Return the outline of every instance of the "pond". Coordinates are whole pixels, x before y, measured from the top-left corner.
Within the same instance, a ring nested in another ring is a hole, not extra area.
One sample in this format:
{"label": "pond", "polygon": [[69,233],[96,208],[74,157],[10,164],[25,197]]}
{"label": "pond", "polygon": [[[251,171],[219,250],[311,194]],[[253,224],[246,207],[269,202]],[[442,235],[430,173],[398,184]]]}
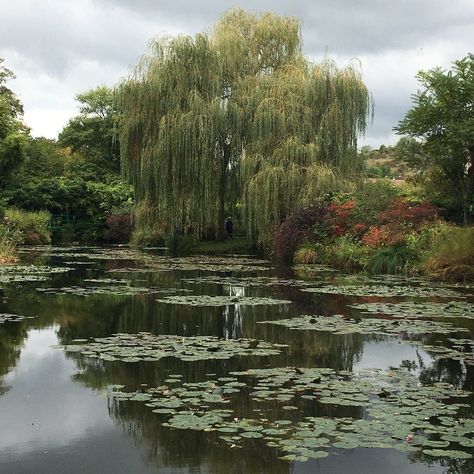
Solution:
{"label": "pond", "polygon": [[252,257],[166,257],[161,248],[35,247],[23,248],[21,263],[0,269],[0,472],[11,473],[378,473],[472,473],[474,449],[474,287],[435,282],[412,277],[345,275],[321,266],[280,267]]}

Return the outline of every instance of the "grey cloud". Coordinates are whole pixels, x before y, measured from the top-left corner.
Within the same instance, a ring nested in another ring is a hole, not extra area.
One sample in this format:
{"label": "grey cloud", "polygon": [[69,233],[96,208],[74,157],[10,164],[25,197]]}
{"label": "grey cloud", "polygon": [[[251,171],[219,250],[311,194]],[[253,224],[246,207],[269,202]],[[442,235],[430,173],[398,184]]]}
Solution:
{"label": "grey cloud", "polygon": [[[263,11],[271,10],[281,14],[298,16],[304,22],[303,35],[307,51],[316,55],[327,47],[329,51],[345,54],[360,54],[394,48],[412,47],[443,36],[449,25],[450,29],[471,25],[474,20],[474,2],[467,0],[437,1],[429,0],[356,0],[300,0],[296,1],[270,0],[256,2],[251,0],[239,0],[239,6],[250,10]],[[198,30],[203,29],[203,23],[211,26],[226,10],[235,6],[235,1],[213,0],[194,2],[187,0],[164,1],[160,0],[137,0],[132,3],[127,0],[95,0],[97,4],[120,6],[124,9],[140,13],[145,16],[156,14],[163,18],[167,18],[191,29]]]}
{"label": "grey cloud", "polygon": [[[157,33],[152,23],[132,13],[112,8],[108,10],[98,8],[87,2],[78,2],[72,9],[64,2],[45,2],[40,6],[28,11],[21,6],[26,4],[20,1],[3,9],[8,20],[0,29],[0,44],[3,49],[14,49],[30,60],[32,64],[52,75],[61,76],[78,61],[116,62],[122,64],[131,64],[135,62],[138,55],[142,54],[150,37]],[[82,3],[87,7],[82,10],[78,7]]]}
{"label": "grey cloud", "polygon": [[[111,85],[120,80],[146,50],[147,41],[162,34],[193,33],[209,30],[223,13],[236,5],[235,0],[77,0],[67,2],[63,0],[19,0],[2,3],[2,27],[0,31],[0,55],[19,77],[10,86],[21,94],[33,132],[55,136],[64,124],[64,117],[72,115],[73,97],[76,93],[103,83]],[[327,51],[342,66],[355,56],[361,59],[365,81],[375,98],[375,121],[362,142],[376,145],[379,140],[394,140],[392,128],[410,107],[410,94],[417,90],[413,77],[417,71],[439,65],[447,67],[450,61],[464,56],[474,44],[474,0],[287,0],[238,0],[239,7],[256,11],[274,11],[280,14],[298,16],[303,22],[304,52],[317,61]]]}

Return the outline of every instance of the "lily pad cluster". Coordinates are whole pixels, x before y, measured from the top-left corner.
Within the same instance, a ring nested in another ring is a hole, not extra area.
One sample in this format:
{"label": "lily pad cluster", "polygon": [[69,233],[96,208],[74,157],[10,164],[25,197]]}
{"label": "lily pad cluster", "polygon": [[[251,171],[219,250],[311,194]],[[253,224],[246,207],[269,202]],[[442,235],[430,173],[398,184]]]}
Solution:
{"label": "lily pad cluster", "polygon": [[151,268],[139,267],[118,267],[120,268],[109,269],[108,272],[111,273],[129,273],[133,274],[140,273],[154,273],[154,270],[150,269]]}
{"label": "lily pad cluster", "polygon": [[189,289],[173,288],[143,287],[138,287],[120,284],[106,285],[94,286],[68,286],[64,287],[36,288],[37,291],[46,294],[54,294],[58,295],[63,294],[71,294],[83,297],[95,295],[134,296],[144,294],[158,294],[162,293],[166,294],[175,293],[189,292]]}
{"label": "lily pad cluster", "polygon": [[334,273],[338,273],[338,271],[332,267],[326,265],[318,264],[299,264],[292,267],[295,272],[298,272],[310,274],[319,274]]}
{"label": "lily pad cluster", "polygon": [[229,296],[192,295],[194,296],[169,296],[156,300],[161,303],[177,304],[189,306],[217,306],[242,305],[254,306],[257,305],[269,305],[290,304],[292,301],[261,297]]}
{"label": "lily pad cluster", "polygon": [[173,258],[162,256],[144,255],[142,254],[139,260],[145,266],[139,267],[126,267],[108,270],[109,272],[116,273],[166,272],[175,271],[203,271],[223,273],[234,272],[242,273],[247,272],[260,272],[269,270],[269,262],[251,259],[230,258],[216,257],[187,257]]}
{"label": "lily pad cluster", "polygon": [[351,305],[352,307],[367,313],[373,313],[390,315],[396,317],[407,318],[459,318],[474,319],[474,305],[472,302],[458,301],[451,301],[446,303],[435,303],[431,302],[421,303],[410,302],[390,303],[363,303]]}
{"label": "lily pad cluster", "polygon": [[258,286],[256,287],[271,286],[293,286],[297,287],[306,286],[312,286],[314,283],[302,280],[290,279],[281,279],[276,277],[266,276],[244,277],[223,277],[219,275],[209,275],[193,278],[185,278],[181,280],[186,283],[197,284],[208,283],[218,285],[228,285],[245,287]]}
{"label": "lily pad cluster", "polygon": [[384,319],[366,318],[358,320],[345,317],[341,315],[326,316],[308,315],[302,315],[302,316],[286,319],[267,321],[260,321],[259,324],[271,324],[284,326],[290,329],[324,331],[342,335],[342,334],[397,335],[403,333],[414,335],[434,333],[445,334],[456,332],[467,332],[468,330],[464,328],[454,326],[449,323],[438,322],[415,319],[398,319],[394,320]]}
{"label": "lily pad cluster", "polygon": [[[474,419],[462,419],[457,412],[468,405],[458,402],[470,393],[454,389],[451,385],[444,383],[422,386],[414,375],[402,370],[383,371],[370,369],[355,373],[339,372],[326,368],[288,368],[252,369],[241,372],[232,372],[229,377],[195,383],[182,383],[180,376],[170,376],[162,386],[148,389],[143,393],[113,392],[109,395],[119,401],[128,400],[144,402],[156,413],[167,418],[163,425],[176,429],[215,432],[223,442],[237,447],[248,440],[258,440],[279,449],[284,460],[295,461],[326,457],[333,449],[376,448],[392,448],[410,452],[420,452],[435,457],[466,459],[473,457],[470,451],[474,444]],[[246,395],[263,408],[252,410],[259,415],[250,418],[237,417],[240,397]],[[338,406],[355,407],[357,416],[336,418],[324,416],[324,406]],[[292,410],[298,415],[309,404],[319,411],[320,416],[287,419],[284,414]],[[280,410],[275,410],[275,401]]]}
{"label": "lily pad cluster", "polygon": [[34,317],[14,314],[4,313],[0,313],[0,324],[10,322],[19,322],[24,320],[25,319],[30,319]]}
{"label": "lily pad cluster", "polygon": [[426,344],[422,345],[423,350],[431,354],[435,359],[450,359],[462,361],[465,365],[474,365],[474,340],[470,339],[460,339],[450,338],[447,340],[453,344],[449,347],[438,345],[430,345]]}
{"label": "lily pad cluster", "polygon": [[183,361],[222,360],[237,356],[267,356],[280,354],[282,348],[287,346],[280,344],[273,344],[262,341],[250,339],[221,339],[211,336],[192,336],[184,337],[173,335],[155,335],[144,332],[136,334],[116,334],[109,337],[92,339],[92,342],[63,346],[64,350],[70,352],[80,352],[84,355],[108,361],[137,362],[142,361],[157,361],[166,357],[174,357]]}
{"label": "lily pad cluster", "polygon": [[100,260],[98,261],[109,260],[139,260],[143,257],[139,252],[125,248],[120,249],[116,248],[98,248],[70,247],[72,248],[64,247],[45,247],[37,246],[39,247],[30,248],[29,251],[39,251],[47,253],[57,258],[79,259]]}
{"label": "lily pad cluster", "polygon": [[45,281],[49,279],[50,275],[68,272],[72,269],[68,267],[37,266],[33,265],[6,265],[4,266],[0,266],[0,283],[32,282],[35,281]]}
{"label": "lily pad cluster", "polygon": [[338,294],[350,296],[356,296],[395,297],[436,297],[463,298],[466,296],[455,290],[447,288],[433,288],[422,286],[380,285],[325,285],[323,286],[307,288],[302,289],[303,292],[330,294]]}
{"label": "lily pad cluster", "polygon": [[221,272],[253,272],[268,271],[270,268],[266,266],[256,265],[246,265],[239,263],[229,263],[193,262],[169,262],[155,263],[149,268],[156,272],[177,271],[198,271]]}

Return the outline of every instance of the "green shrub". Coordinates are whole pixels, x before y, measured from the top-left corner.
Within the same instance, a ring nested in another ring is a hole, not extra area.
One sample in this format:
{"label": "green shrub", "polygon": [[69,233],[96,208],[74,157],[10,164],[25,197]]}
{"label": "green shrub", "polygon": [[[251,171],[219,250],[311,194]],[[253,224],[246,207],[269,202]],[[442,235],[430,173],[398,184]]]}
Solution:
{"label": "green shrub", "polygon": [[14,233],[5,226],[0,224],[0,264],[10,263],[14,263],[17,259],[16,253],[16,249],[18,242],[18,240]]}
{"label": "green shrub", "polygon": [[158,245],[160,246],[165,245],[165,237],[163,233],[163,229],[158,225],[154,226],[142,226],[134,228],[131,236],[130,245]]}
{"label": "green shrub", "polygon": [[130,243],[133,245],[164,245],[166,236],[170,233],[169,230],[159,218],[159,213],[157,208],[152,203],[146,202],[141,202],[133,207],[132,214],[133,231]]}
{"label": "green shrub", "polygon": [[4,217],[5,225],[13,235],[18,235],[15,239],[21,244],[48,244],[51,240],[51,236],[49,230],[49,225],[51,218],[51,214],[46,211],[36,211],[32,212],[14,208],[5,209]]}
{"label": "green shrub", "polygon": [[171,256],[184,256],[189,255],[195,252],[195,249],[198,242],[193,236],[187,235],[178,235],[177,234],[168,237],[165,242],[166,247],[168,247],[168,251]]}
{"label": "green shrub", "polygon": [[406,245],[412,252],[421,256],[430,250],[433,246],[435,242],[440,241],[448,237],[455,227],[454,225],[441,220],[437,220],[435,221],[428,222],[423,225],[415,232],[410,233],[406,235]]}
{"label": "green shrub", "polygon": [[374,274],[404,274],[412,272],[414,270],[415,256],[414,252],[405,246],[392,246],[378,249],[370,258],[367,265],[368,272]]}
{"label": "green shrub", "polygon": [[326,256],[326,263],[333,265],[345,271],[350,272],[363,269],[366,267],[368,260],[369,252],[368,248],[355,242],[346,236],[343,236],[336,239],[334,245],[330,247]]}
{"label": "green shrub", "polygon": [[461,228],[459,227],[452,227],[449,232],[435,239],[430,249],[425,253],[421,268],[436,278],[444,280],[461,281],[470,281],[474,280],[474,227]]}
{"label": "green shrub", "polygon": [[362,222],[370,223],[375,220],[376,215],[380,212],[385,210],[390,202],[394,200],[398,196],[399,192],[397,188],[392,184],[390,180],[378,179],[377,180],[364,182],[353,195],[353,198],[357,206],[357,215]]}
{"label": "green shrub", "polygon": [[294,254],[293,259],[294,263],[301,264],[308,264],[317,263],[321,259],[322,251],[322,245],[318,243],[306,242],[300,245]]}

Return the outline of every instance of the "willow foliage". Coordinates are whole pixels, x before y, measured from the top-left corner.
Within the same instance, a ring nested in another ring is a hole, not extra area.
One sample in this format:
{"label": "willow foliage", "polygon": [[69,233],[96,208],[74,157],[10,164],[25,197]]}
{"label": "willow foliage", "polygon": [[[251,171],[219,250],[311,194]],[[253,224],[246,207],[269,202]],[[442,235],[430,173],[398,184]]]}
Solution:
{"label": "willow foliage", "polygon": [[[253,237],[260,238],[286,215],[320,195],[337,188],[343,176],[348,177],[357,171],[357,136],[365,130],[371,107],[370,97],[357,68],[352,65],[340,70],[328,58],[319,64],[312,64],[301,53],[300,21],[267,13],[256,15],[240,10],[231,10],[224,15],[209,34],[159,39],[151,44],[149,53],[140,61],[130,78],[120,84],[119,93],[122,116],[120,142],[124,174],[134,186],[137,200],[141,205],[141,222],[147,216],[162,221],[169,230],[174,229],[199,235],[213,231],[217,237],[222,230],[225,209],[232,209],[238,201],[243,204],[245,225]],[[153,212],[143,212],[144,203],[153,208]]]}

